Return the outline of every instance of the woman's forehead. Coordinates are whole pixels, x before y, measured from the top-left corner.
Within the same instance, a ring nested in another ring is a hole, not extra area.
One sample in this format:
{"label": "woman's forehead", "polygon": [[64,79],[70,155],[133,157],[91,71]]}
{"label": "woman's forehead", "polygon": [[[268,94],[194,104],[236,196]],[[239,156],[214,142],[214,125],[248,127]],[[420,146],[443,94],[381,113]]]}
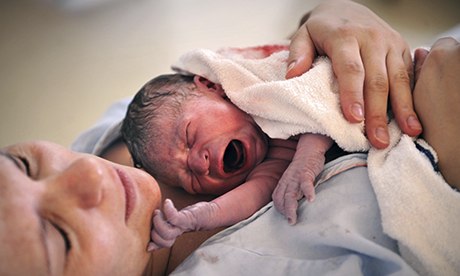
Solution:
{"label": "woman's forehead", "polygon": [[35,155],[50,154],[64,150],[65,148],[59,145],[54,144],[49,142],[41,141],[32,141],[28,142],[18,143],[4,148],[4,152],[15,154],[31,154]]}

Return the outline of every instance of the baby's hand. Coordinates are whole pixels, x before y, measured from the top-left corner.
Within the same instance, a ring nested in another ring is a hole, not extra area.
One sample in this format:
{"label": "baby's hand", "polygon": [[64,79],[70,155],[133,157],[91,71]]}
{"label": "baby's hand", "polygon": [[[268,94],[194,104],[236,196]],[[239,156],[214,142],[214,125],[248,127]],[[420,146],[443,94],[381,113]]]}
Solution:
{"label": "baby's hand", "polygon": [[[151,240],[148,246],[148,251],[153,251],[165,247],[171,247],[174,243],[177,237],[184,233],[184,229],[172,224],[168,220],[168,215],[165,216],[162,211],[157,209],[154,213],[153,222],[153,228],[151,232]],[[164,209],[166,214],[172,214],[173,217],[175,213],[178,213],[171,200],[166,199],[164,203]]]}
{"label": "baby's hand", "polygon": [[164,247],[171,247],[175,241],[177,237],[186,232],[212,228],[215,222],[212,218],[214,213],[217,209],[215,204],[211,202],[200,202],[185,208],[179,211],[176,209],[170,199],[166,199],[163,208],[163,214],[160,210],[156,210],[153,219],[153,229],[151,233],[151,237],[152,241],[149,244],[148,251],[152,251]]}
{"label": "baby's hand", "polygon": [[300,137],[294,158],[282,176],[275,189],[272,196],[274,204],[278,211],[288,219],[288,223],[292,225],[296,223],[297,216],[296,212],[298,207],[298,200],[304,196],[311,202],[315,197],[314,182],[317,176],[322,170],[324,166],[325,156],[326,151],[332,146],[332,140],[328,137],[322,135],[312,134],[305,134]]}

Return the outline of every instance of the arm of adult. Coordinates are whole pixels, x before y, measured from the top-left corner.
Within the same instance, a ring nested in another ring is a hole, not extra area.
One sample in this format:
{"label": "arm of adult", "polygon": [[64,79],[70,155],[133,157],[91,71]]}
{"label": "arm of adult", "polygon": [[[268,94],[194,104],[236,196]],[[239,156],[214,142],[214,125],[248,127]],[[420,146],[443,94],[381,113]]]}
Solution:
{"label": "arm of adult", "polygon": [[426,141],[434,148],[438,156],[439,162],[439,168],[446,181],[452,186],[460,190],[460,172],[458,168],[460,161],[460,81],[458,74],[460,71],[460,43],[452,38],[443,38],[436,41],[429,52],[427,50],[417,49],[415,53],[416,84],[414,90],[414,105],[417,112],[424,127],[423,136]]}
{"label": "arm of adult", "polygon": [[331,59],[334,72],[338,79],[341,105],[343,114],[348,121],[355,123],[366,120],[366,133],[371,144],[377,148],[385,148],[389,142],[387,123],[387,103],[389,99],[398,124],[404,133],[413,136],[420,134],[423,129],[414,110],[411,92],[411,83],[413,67],[409,46],[401,36],[385,22],[369,9],[357,3],[346,0],[325,0],[303,18],[304,22],[292,38],[290,46],[290,52],[286,77],[291,78],[306,72],[311,66],[315,55],[326,55]]}

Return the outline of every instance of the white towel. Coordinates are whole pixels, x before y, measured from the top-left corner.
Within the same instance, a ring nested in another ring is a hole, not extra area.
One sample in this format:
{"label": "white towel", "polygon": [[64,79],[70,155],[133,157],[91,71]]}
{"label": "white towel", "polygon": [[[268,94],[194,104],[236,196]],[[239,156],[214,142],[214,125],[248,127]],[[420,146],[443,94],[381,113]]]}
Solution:
{"label": "white towel", "polygon": [[[364,151],[370,148],[363,131],[363,124],[352,124],[345,120],[339,107],[338,90],[329,61],[325,58],[319,59],[309,73],[292,80],[285,80],[287,51],[276,52],[265,58],[251,59],[243,57],[236,51],[236,55],[228,49],[225,50],[226,58],[221,54],[209,50],[199,49],[186,54],[172,67],[178,70],[200,75],[222,85],[229,99],[241,109],[250,114],[266,134],[273,138],[286,139],[294,135],[307,132],[324,134],[333,138],[339,146],[348,151]],[[250,53],[256,53],[253,47],[249,49]],[[258,58],[261,54],[255,54]]]}
{"label": "white towel", "polygon": [[[312,69],[299,77],[285,81],[286,63],[288,55],[285,44],[245,48],[228,48],[217,51],[198,49],[185,54],[173,65],[173,69],[184,74],[196,74],[221,84],[230,100],[241,109],[250,114],[266,134],[273,138],[285,138],[307,132],[328,135],[343,149],[349,151],[364,151],[369,150],[368,161],[369,176],[376,194],[381,211],[383,229],[388,235],[397,240],[403,257],[422,275],[460,275],[460,238],[456,236],[460,231],[460,194],[452,189],[445,181],[440,174],[435,172],[429,159],[416,148],[413,138],[403,135],[395,123],[390,123],[390,134],[391,146],[384,150],[370,149],[370,145],[364,134],[364,124],[349,124],[342,115],[338,97],[338,88],[329,60],[323,57],[316,60]],[[424,146],[436,155],[428,145]]]}
{"label": "white towel", "polygon": [[[412,138],[406,135],[402,135],[394,120],[389,125],[390,133],[390,146],[384,150],[371,149],[368,155],[368,166],[369,176],[378,200],[382,218],[382,223],[384,231],[398,242],[400,252],[404,259],[422,275],[460,275],[460,208],[460,193],[452,189],[439,174],[435,172],[428,158],[417,149]],[[421,139],[418,143],[435,155],[435,151]]]}

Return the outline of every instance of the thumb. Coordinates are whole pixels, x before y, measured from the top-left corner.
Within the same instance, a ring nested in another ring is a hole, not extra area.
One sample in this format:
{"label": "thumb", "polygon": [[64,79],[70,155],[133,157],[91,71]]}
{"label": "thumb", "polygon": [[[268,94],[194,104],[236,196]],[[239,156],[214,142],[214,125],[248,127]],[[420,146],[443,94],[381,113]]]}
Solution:
{"label": "thumb", "polygon": [[299,76],[309,70],[312,64],[315,54],[315,48],[310,36],[307,28],[305,24],[299,28],[299,29],[294,35],[289,46],[289,56],[287,62],[288,66],[286,74],[286,79],[288,79]]}
{"label": "thumb", "polygon": [[167,221],[169,222],[172,220],[174,220],[178,213],[178,211],[175,207],[171,199],[170,200],[169,198],[164,201],[163,210],[164,215]]}

